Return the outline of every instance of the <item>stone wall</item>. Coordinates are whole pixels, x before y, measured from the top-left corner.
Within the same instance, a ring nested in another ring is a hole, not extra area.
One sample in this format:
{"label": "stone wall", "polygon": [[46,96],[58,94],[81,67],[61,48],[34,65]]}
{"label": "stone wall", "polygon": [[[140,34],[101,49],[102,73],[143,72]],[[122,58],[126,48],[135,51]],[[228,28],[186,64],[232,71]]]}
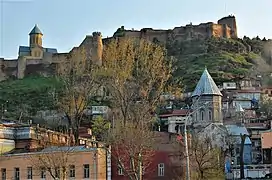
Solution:
{"label": "stone wall", "polygon": [[12,60],[6,60],[2,58],[0,60],[0,81],[6,80],[6,79],[14,77],[20,79],[24,78],[27,75],[41,75],[46,76],[50,75],[54,73],[56,68],[56,64],[61,63],[67,60],[67,55],[68,55],[78,50],[83,48],[86,52],[86,56],[88,57],[88,60],[91,60],[99,64],[102,64],[102,55],[103,49],[102,36],[100,32],[94,32],[92,36],[87,36],[80,45],[79,47],[74,47],[70,52],[66,53],[59,53],[55,54],[49,53],[43,53],[42,59],[40,58],[29,56],[19,56],[18,59]]}
{"label": "stone wall", "polygon": [[114,36],[123,36],[137,38],[144,38],[151,41],[157,41],[165,43],[170,39],[180,41],[188,40],[193,39],[204,39],[210,37],[215,37],[222,38],[220,37],[229,38],[237,38],[237,33],[236,20],[234,16],[230,16],[219,19],[217,24],[211,22],[203,23],[202,23],[198,25],[192,25],[192,23],[185,26],[177,27],[173,29],[167,30],[158,30],[150,28],[144,28],[139,31],[137,30],[125,30],[123,26],[122,27],[118,29],[116,33],[114,33]]}

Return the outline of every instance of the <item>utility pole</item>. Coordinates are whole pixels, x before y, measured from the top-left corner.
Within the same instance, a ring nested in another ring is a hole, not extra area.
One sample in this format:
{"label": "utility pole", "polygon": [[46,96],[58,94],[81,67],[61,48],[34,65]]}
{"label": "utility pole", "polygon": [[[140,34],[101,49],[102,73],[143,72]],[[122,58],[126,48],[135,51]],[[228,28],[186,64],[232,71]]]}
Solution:
{"label": "utility pole", "polygon": [[241,140],[240,155],[240,179],[244,179],[245,178],[244,175],[244,148],[245,140],[248,135],[244,134],[240,134]]}
{"label": "utility pole", "polygon": [[189,180],[190,180],[190,165],[189,152],[188,147],[187,132],[187,125],[188,117],[190,116],[188,116],[185,121],[184,132],[184,134],[185,138],[184,136],[185,145],[186,161],[186,179]]}

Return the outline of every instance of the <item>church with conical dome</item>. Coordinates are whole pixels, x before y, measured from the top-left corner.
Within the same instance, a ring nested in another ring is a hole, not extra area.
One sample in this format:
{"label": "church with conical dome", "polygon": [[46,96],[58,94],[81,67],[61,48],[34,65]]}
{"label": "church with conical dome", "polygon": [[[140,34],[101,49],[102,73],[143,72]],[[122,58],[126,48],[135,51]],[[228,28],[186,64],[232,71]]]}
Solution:
{"label": "church with conical dome", "polygon": [[192,105],[193,115],[193,123],[195,124],[202,125],[206,125],[212,123],[216,123],[223,124],[222,105],[222,95],[219,89],[213,80],[206,67],[193,93],[192,92],[193,107]]}
{"label": "church with conical dome", "polygon": [[45,53],[49,53],[52,54],[57,53],[57,49],[53,48],[44,48],[42,44],[42,40],[43,34],[37,25],[35,25],[29,34],[29,46],[19,46],[19,54],[18,52],[19,57],[22,56],[26,56],[29,58],[43,58],[43,57]]}
{"label": "church with conical dome", "polygon": [[75,47],[71,47],[71,49],[69,52],[59,53],[56,48],[50,48],[44,47],[43,42],[43,34],[37,24],[30,30],[29,36],[29,44],[26,46],[19,46],[18,59],[8,59],[0,58],[0,82],[10,78],[16,78],[21,79],[26,76],[33,75],[38,75],[47,76],[52,75],[57,64],[64,62],[71,53],[77,52],[84,49],[86,55],[81,55],[88,57],[88,60],[91,60],[98,64],[102,64],[102,59],[103,45],[102,36],[100,32],[93,32],[92,35],[87,35],[80,45]]}

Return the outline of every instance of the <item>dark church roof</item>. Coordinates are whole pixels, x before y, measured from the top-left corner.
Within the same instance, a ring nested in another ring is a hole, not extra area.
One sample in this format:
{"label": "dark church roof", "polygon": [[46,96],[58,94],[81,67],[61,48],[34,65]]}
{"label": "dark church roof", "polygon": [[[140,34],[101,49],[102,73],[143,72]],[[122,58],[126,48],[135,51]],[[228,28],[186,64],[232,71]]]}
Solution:
{"label": "dark church roof", "polygon": [[206,68],[205,69],[195,89],[192,95],[192,97],[196,96],[205,95],[213,95],[222,96],[221,92],[220,91],[214,81]]}
{"label": "dark church roof", "polygon": [[39,34],[43,35],[41,31],[36,24],[34,27],[29,34],[29,35],[34,34]]}
{"label": "dark church roof", "polygon": [[[30,47],[28,46],[19,46],[19,54],[22,53],[24,53],[24,55],[30,55]],[[53,53],[52,54],[58,53],[57,50],[58,49],[52,48],[43,48],[43,52]]]}

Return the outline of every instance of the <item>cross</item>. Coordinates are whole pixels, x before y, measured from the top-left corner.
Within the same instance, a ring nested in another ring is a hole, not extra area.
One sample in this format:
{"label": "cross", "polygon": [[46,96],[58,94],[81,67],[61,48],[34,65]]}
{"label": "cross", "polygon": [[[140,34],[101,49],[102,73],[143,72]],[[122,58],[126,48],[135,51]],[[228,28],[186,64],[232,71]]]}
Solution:
{"label": "cross", "polygon": [[0,28],[1,26],[0,32],[1,30],[0,39],[0,54],[1,56],[4,52],[3,51],[4,44],[3,46],[4,28],[4,3],[25,3],[33,1],[31,0],[0,0],[0,18],[1,16],[0,23]]}

